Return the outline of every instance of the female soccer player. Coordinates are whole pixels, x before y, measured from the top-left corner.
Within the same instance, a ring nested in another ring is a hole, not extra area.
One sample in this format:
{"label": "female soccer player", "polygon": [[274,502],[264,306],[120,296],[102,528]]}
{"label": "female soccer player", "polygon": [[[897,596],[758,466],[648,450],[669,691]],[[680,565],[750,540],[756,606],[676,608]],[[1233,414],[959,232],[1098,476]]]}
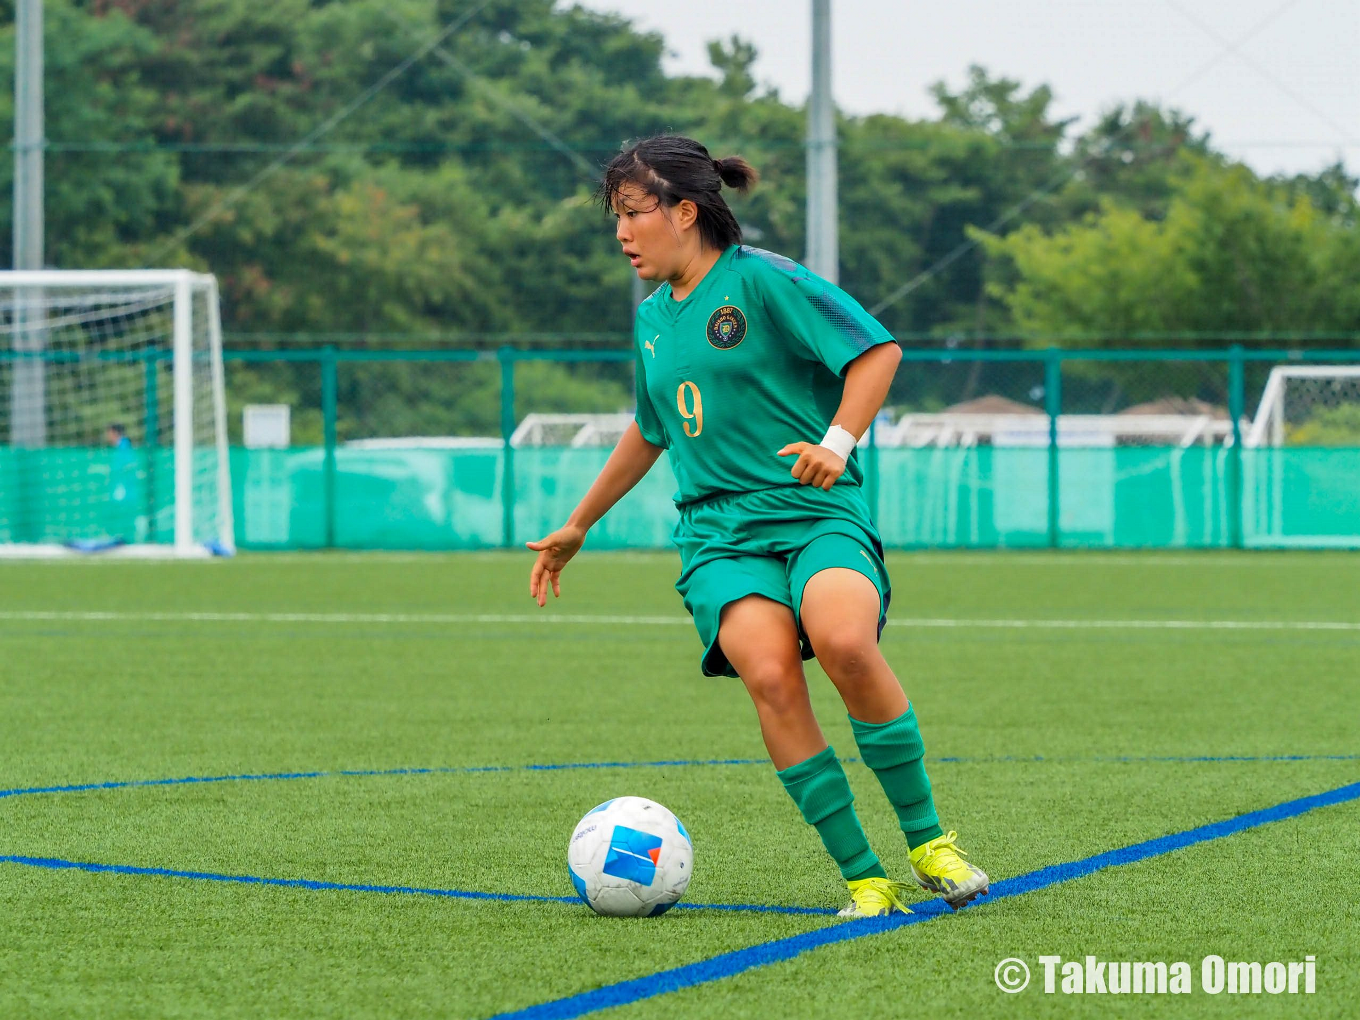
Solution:
{"label": "female soccer player", "polygon": [[665,449],[677,479],[680,519],[673,535],[681,555],[679,590],[703,641],[702,672],[741,678],[754,703],[766,747],[785,787],[806,821],[814,826],[849,886],[852,900],[840,916],[861,917],[905,911],[904,883],[890,880],[859,825],[846,775],[813,714],[801,661],[816,656],[844,700],[862,759],[879,778],[907,839],[913,879],[956,909],[989,889],[987,875],[961,859],[954,834],[938,825],[914,710],[877,646],[891,594],[881,543],[862,490],[856,446],[885,398],[902,353],[890,334],[846,293],[780,255],[741,245],[741,229],[721,194],[723,184],[745,192],[758,177],[743,158],[713,159],[703,145],[682,136],[659,136],[642,141],[612,159],[601,184],[600,200],[617,218],[616,237],[639,277],[662,284],[639,308],[635,330],[637,413],[600,474],[562,529],[526,545],[537,553],[529,591],[541,608],[593,525],[646,474]]}

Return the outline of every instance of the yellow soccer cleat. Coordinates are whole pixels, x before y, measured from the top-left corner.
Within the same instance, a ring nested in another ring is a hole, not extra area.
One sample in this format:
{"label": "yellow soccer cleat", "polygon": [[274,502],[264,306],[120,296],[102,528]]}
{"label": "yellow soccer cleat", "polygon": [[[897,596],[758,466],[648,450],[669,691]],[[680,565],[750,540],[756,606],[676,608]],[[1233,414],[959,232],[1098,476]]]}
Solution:
{"label": "yellow soccer cleat", "polygon": [[895,909],[905,913],[912,913],[903,900],[902,895],[909,887],[906,883],[878,877],[873,877],[848,882],[851,895],[851,903],[837,913],[841,918],[859,918],[890,915]]}
{"label": "yellow soccer cleat", "polygon": [[956,847],[957,832],[951,831],[910,851],[910,859],[914,878],[923,890],[940,895],[951,908],[956,910],[980,895],[985,895],[989,889],[989,878],[983,871],[961,859],[967,854]]}

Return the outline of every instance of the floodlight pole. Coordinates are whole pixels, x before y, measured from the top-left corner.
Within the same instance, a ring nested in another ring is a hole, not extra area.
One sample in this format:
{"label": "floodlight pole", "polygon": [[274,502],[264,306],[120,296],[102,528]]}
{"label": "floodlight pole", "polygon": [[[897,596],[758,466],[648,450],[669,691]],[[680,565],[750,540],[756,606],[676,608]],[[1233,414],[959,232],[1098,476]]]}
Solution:
{"label": "floodlight pole", "polygon": [[807,239],[806,264],[809,269],[833,283],[838,283],[839,272],[836,125],[831,83],[831,0],[812,0],[811,89],[808,102],[807,153]]}
{"label": "floodlight pole", "polygon": [[[42,0],[18,0],[16,7],[16,42],[13,213],[13,269],[32,270],[43,268],[44,228],[44,184],[43,19]],[[16,359],[11,378],[11,444],[16,447],[45,447],[45,364],[40,356],[45,344],[37,292],[20,290],[14,316],[13,350],[37,356]]]}
{"label": "floodlight pole", "polygon": [[632,324],[635,327],[639,307],[648,295],[646,285],[642,279],[634,272],[632,276],[631,286]]}
{"label": "floodlight pole", "polygon": [[15,76],[13,269],[42,269],[44,239],[43,178],[44,165],[43,28],[42,0],[18,0],[16,11],[16,69]]}

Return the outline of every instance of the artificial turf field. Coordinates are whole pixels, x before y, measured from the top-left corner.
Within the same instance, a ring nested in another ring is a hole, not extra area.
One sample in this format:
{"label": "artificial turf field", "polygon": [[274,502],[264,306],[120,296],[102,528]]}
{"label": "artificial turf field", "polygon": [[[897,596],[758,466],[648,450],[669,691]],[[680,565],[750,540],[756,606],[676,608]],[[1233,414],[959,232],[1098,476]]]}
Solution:
{"label": "artificial turf field", "polygon": [[[954,916],[924,898],[921,923],[837,922],[845,887],[771,772],[740,682],[701,677],[698,641],[673,590],[674,555],[585,553],[564,574],[563,599],[540,613],[527,596],[528,555],[244,555],[232,562],[0,564],[0,1017],[483,1017],[548,1004],[528,1016],[685,1017],[1360,1016],[1360,745],[1360,558],[1343,554],[897,554],[889,557],[895,600],[883,646],[918,710],[941,819],[992,878],[993,894]],[[599,919],[578,903],[454,894],[570,897],[564,843],[586,809],[622,793],[656,798],[679,814],[696,842],[696,872],[683,908],[654,919]],[[1038,956],[1191,963],[1192,995],[1109,997],[1042,994]],[[1315,995],[1211,995],[1200,988],[1200,959],[1210,954],[1241,961],[1317,961]],[[871,772],[848,763],[860,817],[891,874],[905,873],[905,845]],[[856,754],[845,715],[826,676],[809,664],[814,704],[840,755]],[[1238,832],[1216,828],[1084,868],[1051,867],[1245,815]],[[1008,956],[1027,960],[1036,981],[1017,996],[998,991],[993,968]],[[1248,814],[1348,786],[1327,804],[1309,800],[1264,817]],[[209,782],[134,784],[136,780],[232,777]],[[281,885],[228,878],[309,880]]]}

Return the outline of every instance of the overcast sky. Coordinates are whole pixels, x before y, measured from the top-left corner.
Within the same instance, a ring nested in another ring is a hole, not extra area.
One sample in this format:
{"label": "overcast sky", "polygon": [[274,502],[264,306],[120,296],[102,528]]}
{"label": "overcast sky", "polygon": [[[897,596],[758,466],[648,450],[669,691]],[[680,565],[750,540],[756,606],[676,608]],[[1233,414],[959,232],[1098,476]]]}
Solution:
{"label": "overcast sky", "polygon": [[[1264,173],[1316,170],[1343,156],[1353,173],[1360,169],[1360,0],[918,0],[832,0],[834,92],[838,106],[851,113],[888,112],[930,117],[934,108],[926,88],[937,79],[959,87],[973,62],[1032,86],[1046,82],[1054,89],[1058,114],[1089,117],[1121,100],[1155,99],[1194,115],[1219,147]],[[755,76],[798,104],[807,96],[811,0],[580,0],[586,8],[623,13],[642,29],[662,32],[668,44],[667,70],[676,73],[710,73],[705,42],[735,33],[755,43],[760,53]]]}

